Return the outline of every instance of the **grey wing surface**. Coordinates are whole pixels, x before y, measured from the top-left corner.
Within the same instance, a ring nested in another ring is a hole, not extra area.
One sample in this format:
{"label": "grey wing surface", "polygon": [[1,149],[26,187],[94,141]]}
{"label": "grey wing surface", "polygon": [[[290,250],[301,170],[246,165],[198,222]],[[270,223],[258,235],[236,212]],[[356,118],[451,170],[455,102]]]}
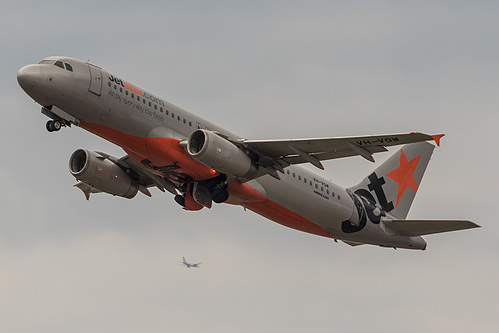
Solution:
{"label": "grey wing surface", "polygon": [[239,143],[259,155],[259,164],[264,167],[268,167],[280,170],[284,167],[295,164],[310,163],[322,169],[322,165],[320,161],[355,156],[361,156],[366,159],[375,162],[372,154],[387,151],[386,147],[411,143],[434,140],[438,143],[442,135],[433,136],[416,132],[411,133],[362,136],[302,139],[272,140],[240,140]]}

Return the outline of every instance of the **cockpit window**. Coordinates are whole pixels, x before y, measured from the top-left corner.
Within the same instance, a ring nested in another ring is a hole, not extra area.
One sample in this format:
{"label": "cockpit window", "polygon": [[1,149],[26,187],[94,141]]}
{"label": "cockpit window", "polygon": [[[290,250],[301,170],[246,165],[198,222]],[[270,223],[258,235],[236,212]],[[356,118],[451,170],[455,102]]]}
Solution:
{"label": "cockpit window", "polygon": [[54,60],[47,59],[40,61],[38,64],[54,65],[67,70],[71,72],[73,72],[73,67],[68,63],[64,63],[60,61]]}
{"label": "cockpit window", "polygon": [[40,64],[47,64],[52,65],[54,62],[54,60],[43,60],[38,63]]}

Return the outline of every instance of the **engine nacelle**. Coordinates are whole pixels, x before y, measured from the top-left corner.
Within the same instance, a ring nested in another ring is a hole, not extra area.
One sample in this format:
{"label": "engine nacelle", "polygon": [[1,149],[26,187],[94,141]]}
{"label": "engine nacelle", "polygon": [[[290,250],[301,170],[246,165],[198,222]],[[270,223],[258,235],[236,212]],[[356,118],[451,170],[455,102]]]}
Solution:
{"label": "engine nacelle", "polygon": [[138,193],[138,186],[126,172],[116,164],[107,158],[95,152],[84,149],[78,149],[71,155],[69,162],[69,168],[72,175],[78,180],[91,186],[96,189],[106,193],[131,199]]}
{"label": "engine nacelle", "polygon": [[199,129],[192,133],[188,140],[186,150],[189,155],[195,160],[221,173],[243,178],[249,178],[256,173],[257,168],[248,155],[231,142],[210,131]]}

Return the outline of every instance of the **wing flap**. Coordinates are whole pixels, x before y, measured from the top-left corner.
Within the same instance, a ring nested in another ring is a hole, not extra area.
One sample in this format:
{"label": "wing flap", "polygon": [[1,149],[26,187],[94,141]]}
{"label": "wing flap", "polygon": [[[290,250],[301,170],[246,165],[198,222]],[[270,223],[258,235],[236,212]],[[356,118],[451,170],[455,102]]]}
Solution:
{"label": "wing flap", "polygon": [[350,241],[342,240],[342,242],[353,247],[357,246],[366,245],[363,243],[356,242]]}
{"label": "wing flap", "polygon": [[90,195],[94,193],[99,193],[103,192],[93,187],[88,184],[81,182],[78,183],[73,186],[78,188],[85,194],[86,200],[88,200],[90,199]]}
{"label": "wing flap", "polygon": [[163,192],[166,190],[176,196],[177,192],[174,184],[168,180],[156,174],[149,170],[144,166],[136,161],[132,158],[127,155],[114,162],[116,163],[132,169],[139,175],[139,183],[143,187],[138,189],[146,195],[151,196],[149,190],[148,192],[147,187],[151,186],[155,186]]}
{"label": "wing flap", "polygon": [[439,233],[476,228],[480,226],[468,220],[386,220],[382,219],[381,224],[382,228],[389,234],[399,234],[412,237],[413,236],[420,236]]}
{"label": "wing flap", "polygon": [[[316,153],[311,155],[321,161],[324,160],[336,159],[355,156],[360,155],[355,151],[350,149],[348,150],[338,150],[327,152]],[[297,155],[295,156],[288,156],[281,158],[285,161],[290,164],[299,164],[309,162],[301,156]],[[368,151],[372,154],[374,153],[383,152],[387,151],[387,149],[383,147],[369,147]]]}

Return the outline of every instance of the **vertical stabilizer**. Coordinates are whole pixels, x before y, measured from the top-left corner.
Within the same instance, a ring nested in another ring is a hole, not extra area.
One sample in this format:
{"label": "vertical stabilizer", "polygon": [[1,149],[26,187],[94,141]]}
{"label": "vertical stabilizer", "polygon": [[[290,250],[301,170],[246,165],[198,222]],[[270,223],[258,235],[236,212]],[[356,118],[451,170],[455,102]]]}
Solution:
{"label": "vertical stabilizer", "polygon": [[427,142],[423,142],[406,145],[392,156],[359,184],[349,189],[351,191],[366,200],[370,201],[397,219],[405,219],[411,206],[435,147]]}

